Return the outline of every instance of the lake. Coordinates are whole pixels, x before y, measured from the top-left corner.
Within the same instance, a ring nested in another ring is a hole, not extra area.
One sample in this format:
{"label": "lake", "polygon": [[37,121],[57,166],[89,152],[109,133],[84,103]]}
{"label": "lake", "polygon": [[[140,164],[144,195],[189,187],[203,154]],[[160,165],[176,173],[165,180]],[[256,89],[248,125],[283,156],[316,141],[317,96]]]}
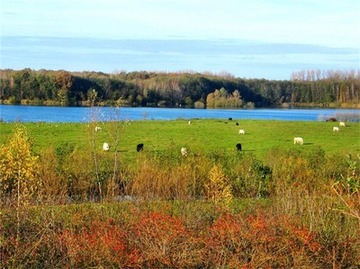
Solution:
{"label": "lake", "polygon": [[360,110],[356,109],[201,109],[179,108],[160,108],[138,107],[122,107],[118,109],[107,107],[96,108],[82,107],[60,107],[38,106],[4,105],[0,105],[0,121],[11,122],[17,121],[24,122],[88,122],[92,120],[106,121],[111,120],[163,120],[186,119],[224,119],[233,118],[234,120],[241,119],[278,120],[303,121],[315,121],[322,120],[340,113],[355,113],[360,115]]}

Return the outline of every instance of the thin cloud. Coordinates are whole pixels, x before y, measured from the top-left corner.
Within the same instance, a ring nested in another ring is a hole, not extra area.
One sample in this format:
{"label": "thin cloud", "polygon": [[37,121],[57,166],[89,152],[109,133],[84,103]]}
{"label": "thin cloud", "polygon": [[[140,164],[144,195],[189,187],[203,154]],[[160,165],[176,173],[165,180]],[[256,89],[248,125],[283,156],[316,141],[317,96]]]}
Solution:
{"label": "thin cloud", "polygon": [[161,38],[182,37],[199,39],[218,38],[247,39],[274,42],[290,42],[347,47],[359,47],[360,33],[359,29],[360,21],[359,1],[355,0],[335,1],[328,1],[320,0],[315,2],[306,0],[288,1],[281,0],[269,1],[262,0],[246,1],[231,0],[227,1],[209,0],[205,2],[201,0],[139,0],[135,1],[99,0],[5,0],[3,11],[3,35],[71,36],[111,38]]}
{"label": "thin cloud", "polygon": [[[333,69],[359,68],[360,32],[360,2],[356,0],[320,0],[316,1],[304,0],[275,0],[271,1],[263,0],[242,1],[234,0],[220,1],[214,0],[73,0],[3,0],[1,14],[2,27],[1,32],[2,46],[1,50],[2,68],[57,68],[73,70],[98,70],[107,72],[118,69],[131,70],[170,70],[175,71],[188,69],[217,72],[225,70],[238,76],[288,79],[293,71],[310,68]],[[12,44],[6,36],[18,37],[27,36],[34,39],[18,39]],[[53,37],[48,39],[42,37]]]}

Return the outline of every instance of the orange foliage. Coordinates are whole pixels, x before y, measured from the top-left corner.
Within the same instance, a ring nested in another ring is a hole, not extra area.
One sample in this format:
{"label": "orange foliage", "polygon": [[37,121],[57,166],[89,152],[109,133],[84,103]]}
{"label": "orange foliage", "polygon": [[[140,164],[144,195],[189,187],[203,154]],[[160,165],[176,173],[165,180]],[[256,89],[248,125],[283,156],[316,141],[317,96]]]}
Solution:
{"label": "orange foliage", "polygon": [[[41,263],[44,259],[44,253],[52,253],[53,264],[60,264],[65,268],[313,268],[328,267],[334,265],[337,269],[344,265],[349,266],[354,263],[354,246],[359,242],[354,239],[349,238],[342,242],[328,246],[321,242],[316,234],[303,227],[297,225],[286,216],[277,216],[260,212],[247,216],[239,214],[223,213],[210,222],[203,222],[199,225],[187,225],[190,221],[161,211],[146,211],[138,210],[132,218],[119,220],[114,219],[102,220],[98,219],[86,224],[80,221],[71,228],[62,228],[56,229],[44,236],[37,242],[27,241],[21,242],[23,248],[31,249],[29,260],[29,268],[41,267]],[[4,243],[0,251],[4,264],[11,267],[13,243],[14,239],[13,233],[7,230]],[[56,253],[52,250],[55,244],[50,242],[57,242],[57,248]]]}

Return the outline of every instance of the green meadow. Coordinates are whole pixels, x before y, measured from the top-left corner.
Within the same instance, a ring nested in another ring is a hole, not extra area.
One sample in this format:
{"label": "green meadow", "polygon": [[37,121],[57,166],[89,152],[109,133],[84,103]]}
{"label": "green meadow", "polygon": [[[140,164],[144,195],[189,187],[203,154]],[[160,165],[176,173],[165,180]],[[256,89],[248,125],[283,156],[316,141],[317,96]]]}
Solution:
{"label": "green meadow", "polygon": [[[309,122],[254,120],[211,120],[195,119],[189,125],[188,120],[156,121],[149,120],[141,121],[119,122],[77,123],[0,123],[1,132],[0,143],[5,143],[11,134],[15,126],[20,124],[25,126],[33,143],[33,150],[37,152],[50,147],[57,148],[65,145],[85,151],[89,149],[94,133],[93,127],[98,125],[102,129],[94,135],[97,149],[102,150],[102,145],[105,141],[110,144],[110,152],[114,150],[115,137],[117,132],[119,143],[118,149],[124,158],[136,155],[136,145],[144,142],[144,150],[148,152],[161,153],[169,150],[180,151],[180,147],[187,147],[189,154],[220,152],[230,152],[236,150],[235,145],[240,142],[244,153],[251,153],[261,159],[273,149],[287,149],[296,148],[302,150],[309,150],[320,147],[328,154],[360,153],[360,123],[348,123],[345,127],[341,127],[339,132],[333,132],[331,128],[339,123],[317,121]],[[297,135],[304,139],[304,145],[293,145],[293,139]],[[239,129],[245,130],[245,135],[239,135]]]}

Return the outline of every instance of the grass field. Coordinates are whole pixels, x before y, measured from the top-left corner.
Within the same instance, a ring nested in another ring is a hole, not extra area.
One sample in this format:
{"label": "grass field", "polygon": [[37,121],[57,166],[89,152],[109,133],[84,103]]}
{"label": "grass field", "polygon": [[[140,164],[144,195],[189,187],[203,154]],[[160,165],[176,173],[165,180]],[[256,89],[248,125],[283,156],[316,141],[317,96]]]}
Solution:
{"label": "grass field", "polygon": [[[190,153],[223,151],[227,152],[234,151],[236,143],[241,143],[243,151],[247,153],[252,153],[261,159],[272,149],[276,148],[285,149],[296,148],[304,150],[320,147],[328,154],[360,153],[360,123],[350,123],[345,127],[340,128],[340,132],[333,132],[331,128],[339,123],[319,122],[297,122],[253,120],[230,121],[224,120],[204,120],[192,120],[190,126],[187,120],[161,121],[136,121],[125,123],[104,122],[87,124],[83,123],[22,123],[26,128],[33,143],[33,148],[36,153],[44,148],[52,147],[56,148],[66,145],[83,150],[88,150],[94,126],[100,126],[102,131],[96,133],[96,147],[101,151],[102,143],[107,142],[112,146],[114,142],[115,128],[119,126],[119,151],[124,155],[131,157],[136,153],[136,144],[144,143],[144,149],[148,152],[160,153],[171,149],[180,151],[180,147],[186,147]],[[14,128],[19,123],[0,123],[1,130],[0,143],[5,143]],[[293,145],[293,139],[296,135],[304,138],[304,145]],[[238,134],[239,129],[244,129],[247,134],[243,135]],[[115,149],[111,147],[110,151]]]}

